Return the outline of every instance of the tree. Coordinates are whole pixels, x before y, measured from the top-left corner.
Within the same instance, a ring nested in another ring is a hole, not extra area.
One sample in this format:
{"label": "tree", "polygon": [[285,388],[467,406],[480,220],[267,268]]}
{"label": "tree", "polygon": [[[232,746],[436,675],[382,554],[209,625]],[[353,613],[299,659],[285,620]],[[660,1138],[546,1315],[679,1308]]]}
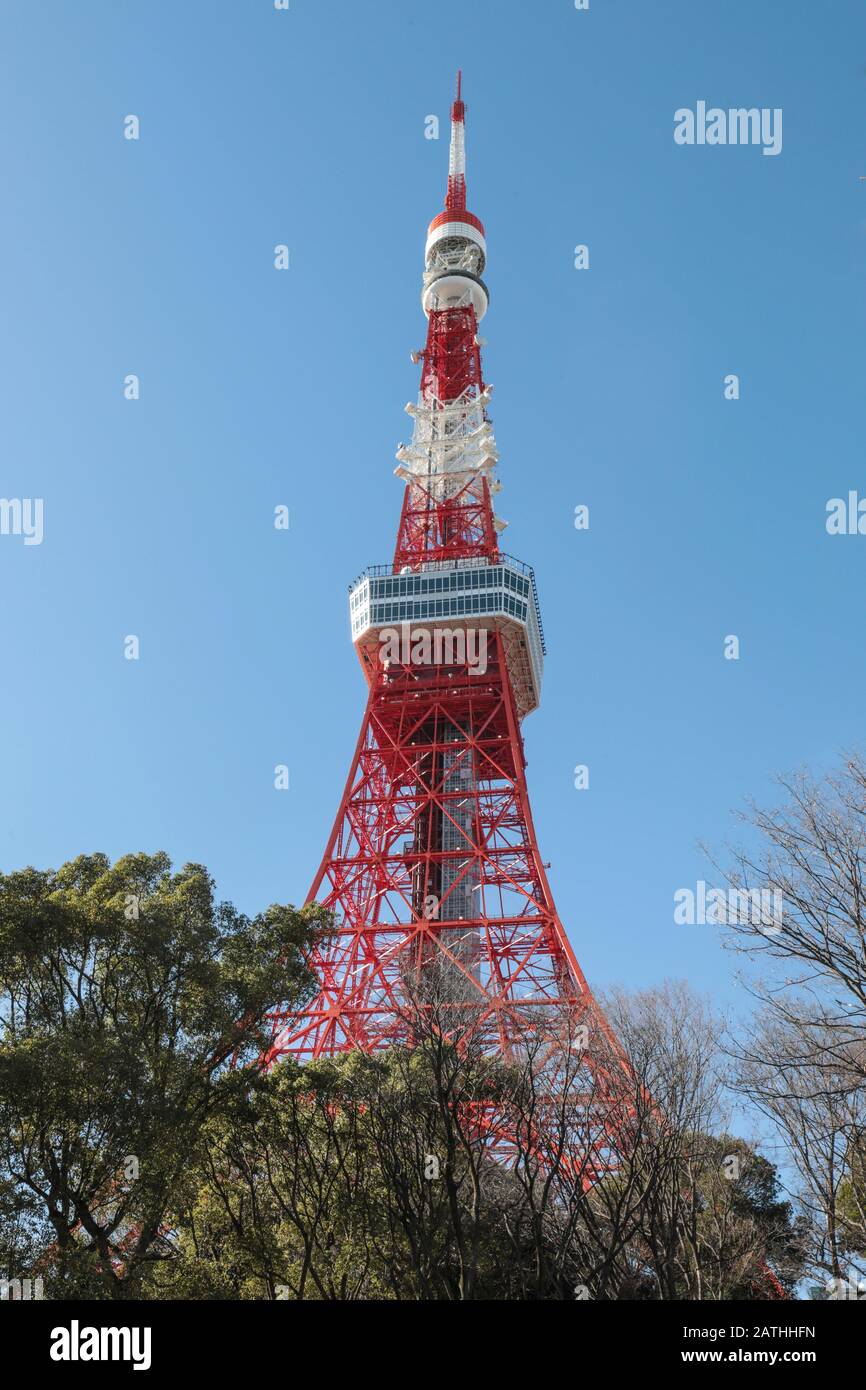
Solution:
{"label": "tree", "polygon": [[866,1086],[866,763],[859,754],[848,755],[840,771],[817,780],[805,772],[778,781],[786,796],[779,807],[764,810],[753,804],[739,819],[756,833],[757,847],[737,849],[725,877],[736,892],[751,896],[758,890],[777,895],[774,913],[740,912],[728,917],[728,945],[770,968],[768,979],[753,986],[768,1009],[782,1022],[797,1017],[803,1061],[831,1062],[858,1089]]}
{"label": "tree", "polygon": [[[620,1275],[620,1296],[704,1300],[774,1297],[776,1292],[769,1271],[790,1291],[803,1268],[799,1235],[791,1204],[779,1200],[776,1168],[744,1140],[730,1136],[729,1071],[721,1047],[725,1023],[708,1003],[681,982],[669,982],[656,989],[612,995],[605,1008],[634,1073],[635,1112],[641,1121],[632,1146],[624,1142],[620,1171],[613,1178],[614,1194],[637,1174],[641,1201],[632,1200],[634,1228],[626,1245],[628,1275]],[[592,1194],[594,1203],[609,1199],[605,1182]]]}
{"label": "tree", "polygon": [[23,1231],[42,1233],[42,1267],[56,1296],[134,1297],[148,1265],[175,1256],[167,1220],[206,1126],[232,1111],[247,1085],[243,1069],[258,1058],[268,1041],[267,1017],[276,1006],[296,1007],[314,989],[303,956],[317,932],[328,929],[329,919],[321,910],[273,906],[251,919],[214,899],[214,883],[203,866],[191,864],[174,874],[168,857],[160,853],[127,855],[112,866],[103,854],[82,856],[55,871],[30,868],[0,877],[0,1200],[5,1242],[14,1258],[23,1258]]}
{"label": "tree", "polygon": [[837,1062],[836,1038],[831,1034],[822,1049],[822,1033],[815,1027],[809,1002],[795,999],[782,1008],[780,1001],[759,1013],[752,1027],[739,1038],[736,1049],[738,1065],[736,1088],[771,1121],[787,1148],[799,1177],[798,1197],[809,1237],[806,1248],[811,1270],[828,1278],[844,1280],[851,1258],[863,1253],[866,1231],[861,1151],[862,1137],[866,1132],[866,1095],[862,1087],[850,1087],[850,1070]]}
{"label": "tree", "polygon": [[806,771],[781,780],[782,804],[766,810],[753,804],[740,818],[752,834],[751,846],[737,850],[725,877],[739,894],[774,893],[773,913],[739,912],[727,918],[727,943],[761,969],[749,977],[749,987],[761,1003],[755,1022],[732,1048],[738,1067],[737,1088],[769,1117],[788,1148],[799,1176],[799,1196],[811,1230],[810,1267],[838,1280],[845,1276],[849,1258],[863,1251],[866,1237],[862,1158],[866,1128],[866,761],[857,753],[846,756],[839,770],[818,780]]}
{"label": "tree", "polygon": [[[550,1299],[687,1298],[767,1297],[765,1266],[797,1276],[790,1207],[776,1198],[774,1168],[747,1145],[710,1126],[719,1125],[718,1020],[684,986],[670,986],[637,997],[620,995],[613,1006],[628,1060],[601,1052],[593,1097],[578,1039],[565,1034],[565,1057],[551,1051],[550,1018],[505,1060],[485,1052],[469,1027],[446,1032],[435,990],[406,998],[412,1045],[369,1055],[356,1052],[306,1065],[284,1062],[268,1074],[251,1074],[234,1112],[218,1115],[206,1126],[182,1207],[174,1215],[177,1261],[154,1269],[150,1289],[159,1295],[340,1300],[383,1298],[402,1300]],[[615,1101],[619,1121],[599,1139],[598,1108]]]}

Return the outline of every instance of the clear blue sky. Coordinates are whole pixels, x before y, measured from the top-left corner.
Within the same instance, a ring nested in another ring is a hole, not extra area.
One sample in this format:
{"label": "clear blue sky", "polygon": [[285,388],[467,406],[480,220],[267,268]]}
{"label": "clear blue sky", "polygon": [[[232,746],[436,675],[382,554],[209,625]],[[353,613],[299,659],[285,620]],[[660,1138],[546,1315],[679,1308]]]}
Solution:
{"label": "clear blue sky", "polygon": [[[348,636],[346,585],[365,565],[390,558],[402,490],[391,473],[418,377],[407,356],[425,337],[419,298],[424,230],[445,194],[448,105],[458,64],[467,104],[469,205],[487,224],[491,310],[484,324],[510,551],[536,567],[549,652],[543,705],[525,725],[533,810],[563,919],[591,983],[643,985],[673,974],[730,999],[730,962],[708,928],[674,926],[673,893],[708,873],[696,842],[722,843],[744,796],[767,797],[773,772],[806,762],[819,769],[864,735],[866,538],[826,535],[826,500],[866,486],[862,400],[866,251],[866,10],[860,0],[791,4],[789,0],[593,0],[587,14],[567,0],[439,0],[296,0],[281,14],[267,1],[92,0],[83,5],[5,0],[0,21],[5,209],[0,238],[4,277],[0,496],[44,498],[43,545],[0,535],[3,655],[0,868],[54,864],[83,851],[157,850],[208,864],[222,893],[246,910],[304,898],[330,829],[362,714],[365,687]],[[696,103],[783,108],[783,152],[675,145],[673,112]],[[290,792],[273,790],[274,764],[290,765]],[[590,791],[573,790],[574,764],[590,765]],[[574,271],[574,244],[590,245],[591,270]],[[723,400],[725,374],[740,374],[741,400]],[[291,507],[289,534],[272,529],[276,504]],[[590,505],[591,531],[574,531],[575,504]],[[740,636],[741,661],[723,660],[725,634]],[[290,245],[291,270],[273,270],[273,247]],[[141,400],[123,400],[126,374],[141,376]],[[124,660],[123,637],[140,637],[141,660]],[[128,113],[142,122],[139,142],[122,138]],[[424,140],[427,115],[443,120],[442,139]]]}

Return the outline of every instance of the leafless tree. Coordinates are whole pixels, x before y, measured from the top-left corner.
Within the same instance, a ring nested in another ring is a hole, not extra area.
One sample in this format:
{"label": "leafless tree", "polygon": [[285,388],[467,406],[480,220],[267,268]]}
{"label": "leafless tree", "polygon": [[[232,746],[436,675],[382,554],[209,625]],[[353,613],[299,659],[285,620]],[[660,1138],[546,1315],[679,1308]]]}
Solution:
{"label": "leafless tree", "polygon": [[833,1061],[854,1087],[866,1085],[866,763],[858,753],[847,757],[840,772],[817,781],[805,772],[778,782],[786,796],[780,807],[768,810],[753,805],[740,818],[757,836],[757,847],[737,849],[726,878],[737,891],[763,889],[778,894],[779,909],[772,923],[757,920],[754,914],[737,915],[728,921],[728,944],[769,968],[764,980],[753,984],[768,1009],[783,1023],[793,1019],[793,1001],[809,1003],[797,1013],[802,1060]]}
{"label": "leafless tree", "polygon": [[809,1265],[812,1270],[839,1281],[856,1271],[858,1253],[866,1251],[866,1197],[861,1166],[866,1136],[866,1094],[861,1086],[851,1085],[852,1067],[846,1059],[839,1060],[838,1037],[833,1032],[824,1040],[807,1002],[796,999],[784,1005],[777,999],[773,1008],[760,1013],[752,1027],[739,1036],[735,1050],[739,1062],[736,1086],[772,1123],[785,1145],[798,1174],[797,1199],[807,1220]]}
{"label": "leafless tree", "polygon": [[866,1249],[864,1162],[866,1155],[866,762],[858,752],[846,756],[839,770],[819,780],[804,772],[778,781],[783,793],[781,804],[769,810],[752,804],[742,816],[753,846],[737,850],[725,877],[737,891],[766,889],[777,894],[777,907],[770,922],[746,914],[727,919],[727,943],[757,966],[745,979],[760,1005],[754,1026],[743,1033],[731,1049],[738,1062],[738,1088],[769,1117],[789,1151],[799,1176],[798,1194],[810,1221],[813,1268],[843,1278],[850,1257]]}

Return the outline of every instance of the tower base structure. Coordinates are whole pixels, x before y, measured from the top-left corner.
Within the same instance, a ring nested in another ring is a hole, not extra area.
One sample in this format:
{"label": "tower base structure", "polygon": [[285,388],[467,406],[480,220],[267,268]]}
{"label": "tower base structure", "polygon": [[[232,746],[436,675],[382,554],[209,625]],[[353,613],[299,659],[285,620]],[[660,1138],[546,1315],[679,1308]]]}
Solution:
{"label": "tower base structure", "polygon": [[584,1088],[613,1097],[619,1048],[578,964],[557,913],[538,846],[527,792],[523,747],[502,632],[486,630],[486,661],[446,665],[380,664],[372,684],[350,771],[325,854],[308,896],[335,913],[335,932],[316,947],[310,961],[321,987],[302,1016],[276,1019],[270,1064],[287,1055],[301,1060],[412,1044],[425,1009],[459,1046],[481,1047],[514,1063],[531,1053],[555,1069],[581,1061]]}

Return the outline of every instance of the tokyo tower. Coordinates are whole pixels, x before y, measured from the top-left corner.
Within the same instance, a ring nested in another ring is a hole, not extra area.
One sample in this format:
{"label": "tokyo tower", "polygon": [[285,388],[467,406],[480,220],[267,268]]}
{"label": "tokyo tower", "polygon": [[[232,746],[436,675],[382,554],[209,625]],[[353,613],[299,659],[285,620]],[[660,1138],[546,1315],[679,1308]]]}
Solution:
{"label": "tokyo tower", "polygon": [[337,927],[310,957],[319,990],[302,1015],[277,1016],[268,1063],[289,1055],[304,1060],[359,1049],[369,1052],[412,1041],[406,1002],[433,977],[447,1006],[441,1014],[452,1031],[507,1057],[528,1033],[556,1035],[564,1019],[618,1051],[560,922],[537,843],[527,791],[521,721],[539,706],[545,647],[533,569],[499,548],[506,524],[494,512],[499,457],[489,412],[493,386],[484,382],[478,329],[488,307],[485,227],[466,206],[465,111],[459,76],[451,114],[449,173],[444,209],[428,224],[421,303],[428,322],[417,401],[405,407],[413,422],[412,440],[398,448],[396,475],[405,487],[393,561],[368,567],[349,589],[351,634],[368,688],[366,710],[337,815],[308,897],[332,910]]}

